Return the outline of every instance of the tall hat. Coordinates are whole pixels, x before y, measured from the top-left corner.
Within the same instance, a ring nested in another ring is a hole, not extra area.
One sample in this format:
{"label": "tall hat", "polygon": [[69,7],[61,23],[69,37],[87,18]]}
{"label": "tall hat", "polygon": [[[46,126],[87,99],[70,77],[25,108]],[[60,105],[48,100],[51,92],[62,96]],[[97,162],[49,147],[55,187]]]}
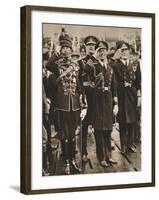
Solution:
{"label": "tall hat", "polygon": [[96,45],[98,41],[98,39],[94,36],[87,36],[84,40],[85,45],[94,44]]}
{"label": "tall hat", "polygon": [[95,49],[97,51],[101,49],[105,49],[108,50],[109,48],[108,43],[104,41],[100,41],[96,44]]}
{"label": "tall hat", "polygon": [[59,40],[59,41],[61,48],[64,47],[70,47],[72,50],[72,41],[71,37],[67,34],[63,33],[65,34],[60,35]]}

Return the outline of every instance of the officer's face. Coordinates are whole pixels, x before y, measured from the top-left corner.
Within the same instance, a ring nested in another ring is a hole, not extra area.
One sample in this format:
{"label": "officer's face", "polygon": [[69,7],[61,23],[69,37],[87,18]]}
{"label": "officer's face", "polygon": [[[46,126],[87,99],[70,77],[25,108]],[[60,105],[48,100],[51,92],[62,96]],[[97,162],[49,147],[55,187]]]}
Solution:
{"label": "officer's face", "polygon": [[125,49],[121,49],[121,58],[125,60],[129,58],[129,49],[127,48],[123,48]]}
{"label": "officer's face", "polygon": [[107,50],[105,49],[99,49],[97,53],[98,58],[101,60],[105,60],[107,55]]}
{"label": "officer's face", "polygon": [[69,47],[62,47],[61,52],[62,56],[66,57],[70,57],[72,53],[72,49]]}
{"label": "officer's face", "polygon": [[86,50],[87,54],[94,54],[95,50],[95,44],[91,43],[93,44],[89,43],[91,44],[87,44],[86,46]]}

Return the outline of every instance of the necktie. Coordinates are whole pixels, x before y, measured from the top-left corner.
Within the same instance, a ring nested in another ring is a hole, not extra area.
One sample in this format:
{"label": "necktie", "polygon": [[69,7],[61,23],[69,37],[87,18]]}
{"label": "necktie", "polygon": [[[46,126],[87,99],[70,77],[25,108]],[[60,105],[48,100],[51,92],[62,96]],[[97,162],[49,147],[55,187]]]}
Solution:
{"label": "necktie", "polygon": [[127,68],[128,64],[127,61],[125,61],[125,65]]}

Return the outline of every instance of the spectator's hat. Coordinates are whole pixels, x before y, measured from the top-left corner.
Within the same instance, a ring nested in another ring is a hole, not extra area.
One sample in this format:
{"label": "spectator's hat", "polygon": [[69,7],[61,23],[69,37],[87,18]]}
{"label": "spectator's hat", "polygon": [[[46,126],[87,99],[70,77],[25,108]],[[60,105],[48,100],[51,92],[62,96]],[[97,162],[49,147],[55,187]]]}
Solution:
{"label": "spectator's hat", "polygon": [[130,46],[130,54],[133,55],[138,55],[138,52],[136,52],[134,47]]}

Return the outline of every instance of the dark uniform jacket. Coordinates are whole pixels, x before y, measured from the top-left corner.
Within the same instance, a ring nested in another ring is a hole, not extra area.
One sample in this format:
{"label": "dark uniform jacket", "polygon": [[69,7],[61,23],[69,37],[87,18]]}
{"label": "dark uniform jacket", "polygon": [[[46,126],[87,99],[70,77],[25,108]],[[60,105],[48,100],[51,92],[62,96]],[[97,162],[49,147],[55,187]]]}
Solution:
{"label": "dark uniform jacket", "polygon": [[52,74],[49,79],[48,84],[49,89],[51,98],[54,102],[54,106],[56,110],[67,111],[76,111],[80,109],[80,94],[83,94],[82,88],[80,84],[80,78],[79,71],[80,69],[78,63],[76,63],[70,59],[60,58],[52,64],[51,68]]}
{"label": "dark uniform jacket", "polygon": [[138,121],[139,117],[139,111],[137,107],[137,91],[140,90],[141,90],[141,74],[139,65],[136,67],[134,67],[133,63],[129,63],[128,66],[125,66],[121,60],[116,60],[116,61],[113,66],[114,71],[117,83],[117,90],[119,107],[118,118],[119,123],[134,123]]}
{"label": "dark uniform jacket", "polygon": [[113,120],[113,101],[114,97],[117,97],[116,86],[115,78],[113,70],[109,65],[105,66],[102,66],[101,63],[98,62],[98,63],[94,65],[93,73],[94,73],[95,84],[93,92],[93,96],[92,103],[93,101],[92,107],[93,105],[93,111],[91,119],[92,123],[92,125],[95,129],[106,130],[112,130]]}
{"label": "dark uniform jacket", "polygon": [[87,113],[83,121],[83,124],[91,124],[91,117],[93,113],[93,107],[92,103],[93,95],[94,79],[94,74],[93,76],[92,71],[89,70],[89,67],[87,63],[90,60],[94,62],[92,63],[96,63],[98,62],[94,56],[88,55],[87,56],[79,61],[79,65],[81,70],[82,83],[81,83],[83,86],[85,93],[87,101],[88,106],[87,111]]}

